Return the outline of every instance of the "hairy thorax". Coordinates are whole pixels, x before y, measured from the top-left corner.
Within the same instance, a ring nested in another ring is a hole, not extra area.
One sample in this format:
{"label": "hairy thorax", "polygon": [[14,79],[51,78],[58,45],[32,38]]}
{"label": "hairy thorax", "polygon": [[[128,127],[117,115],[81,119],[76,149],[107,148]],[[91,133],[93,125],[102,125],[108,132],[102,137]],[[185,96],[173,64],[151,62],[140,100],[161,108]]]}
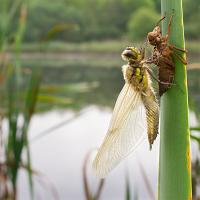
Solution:
{"label": "hairy thorax", "polygon": [[133,67],[129,65],[125,65],[121,67],[123,68],[122,69],[125,81],[127,82],[125,83],[130,83],[134,88],[137,91],[142,92],[146,91],[147,87],[148,87],[149,79],[148,75],[145,69],[145,68],[137,66],[139,67],[137,67],[133,66]]}

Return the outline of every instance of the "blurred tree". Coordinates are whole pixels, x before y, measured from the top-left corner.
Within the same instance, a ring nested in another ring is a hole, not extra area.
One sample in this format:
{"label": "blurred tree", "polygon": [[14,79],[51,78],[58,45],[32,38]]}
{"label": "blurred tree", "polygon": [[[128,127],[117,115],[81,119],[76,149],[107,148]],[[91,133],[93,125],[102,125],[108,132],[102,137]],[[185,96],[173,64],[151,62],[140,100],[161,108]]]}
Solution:
{"label": "blurred tree", "polygon": [[47,0],[41,1],[36,0],[30,3],[30,10],[28,20],[28,30],[25,36],[26,41],[36,41],[44,37],[44,36],[52,27],[62,23],[75,24],[79,29],[72,30],[68,30],[57,34],[57,37],[53,38],[54,39],[64,40],[69,41],[82,41],[87,40],[106,39],[110,39],[119,38],[125,34],[127,27],[127,23],[133,11],[138,9],[142,6],[150,8],[155,8],[154,1],[144,0],[134,0],[136,1],[128,0],[87,0],[83,1],[77,0],[60,0],[58,4],[58,2],[54,2]]}
{"label": "blurred tree", "polygon": [[64,40],[69,37],[72,41],[76,40],[80,40],[80,30],[73,27],[78,27],[83,25],[85,19],[81,16],[83,16],[81,12],[77,12],[77,10],[73,7],[72,6],[66,7],[61,3],[56,3],[58,2],[47,4],[44,2],[37,5],[33,6],[30,10],[28,18],[27,33],[26,31],[25,37],[26,41],[37,41],[46,37],[46,35],[50,29],[60,24],[65,24],[69,27],[66,31],[55,34],[55,37],[51,39],[57,39]]}
{"label": "blurred tree", "polygon": [[160,17],[154,10],[143,7],[144,8],[140,8],[139,10],[132,14],[130,19],[128,23],[128,34],[130,39],[137,40],[145,40],[146,38],[147,33],[152,30],[156,23]]}
{"label": "blurred tree", "polygon": [[[27,27],[28,25],[27,31],[25,35],[25,39],[27,42],[32,41],[37,41],[44,37],[53,27],[62,24],[68,24],[69,28],[59,33],[55,34],[52,39],[74,42],[93,40],[118,39],[127,34],[127,32],[132,35],[131,31],[135,32],[132,34],[140,35],[140,29],[144,34],[140,37],[134,36],[134,39],[141,39],[149,29],[149,27],[155,24],[160,17],[156,14],[160,12],[160,0],[106,0],[60,0],[57,2],[49,0],[35,0],[29,2],[29,9]],[[183,5],[185,9],[185,30],[187,38],[195,39],[199,39],[200,23],[199,25],[200,15],[200,7],[199,0],[185,0]],[[16,30],[17,22],[16,17],[10,27],[12,31]],[[141,23],[145,17],[149,21],[141,28]],[[140,22],[136,22],[135,17],[139,18]],[[74,24],[76,28],[71,28]],[[144,12],[145,8],[148,12]],[[1,17],[4,13],[0,13]],[[1,26],[3,26],[3,22]]]}

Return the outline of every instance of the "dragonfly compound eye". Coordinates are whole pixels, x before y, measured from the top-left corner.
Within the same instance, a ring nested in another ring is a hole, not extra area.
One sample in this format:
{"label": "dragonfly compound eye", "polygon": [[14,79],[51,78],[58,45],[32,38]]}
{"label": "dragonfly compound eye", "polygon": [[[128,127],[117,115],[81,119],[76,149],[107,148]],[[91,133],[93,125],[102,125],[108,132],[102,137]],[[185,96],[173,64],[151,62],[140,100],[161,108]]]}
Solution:
{"label": "dragonfly compound eye", "polygon": [[131,47],[127,47],[122,53],[122,58],[127,61],[137,61],[140,53],[139,50],[135,49],[137,48]]}

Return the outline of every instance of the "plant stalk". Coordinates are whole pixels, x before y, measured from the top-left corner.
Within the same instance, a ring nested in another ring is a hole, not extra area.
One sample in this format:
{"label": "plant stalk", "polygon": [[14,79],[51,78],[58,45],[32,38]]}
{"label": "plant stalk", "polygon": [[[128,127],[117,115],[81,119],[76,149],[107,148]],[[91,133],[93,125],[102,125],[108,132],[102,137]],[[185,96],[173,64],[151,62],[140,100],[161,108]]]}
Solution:
{"label": "plant stalk", "polygon": [[[160,150],[159,173],[159,184],[158,188],[159,194],[158,193],[159,200],[192,200],[191,177],[191,170],[190,147],[190,139],[188,119],[188,100],[187,81],[186,66],[178,60],[174,58],[175,66],[175,84],[165,93],[161,99],[160,139]],[[162,15],[167,16],[162,25],[162,33],[165,34],[167,33],[169,18],[173,12],[174,13],[172,23],[169,44],[172,44],[180,48],[185,49],[184,34],[183,15],[182,4],[182,0],[161,0],[161,7]],[[185,56],[182,52],[180,55],[185,58]]]}

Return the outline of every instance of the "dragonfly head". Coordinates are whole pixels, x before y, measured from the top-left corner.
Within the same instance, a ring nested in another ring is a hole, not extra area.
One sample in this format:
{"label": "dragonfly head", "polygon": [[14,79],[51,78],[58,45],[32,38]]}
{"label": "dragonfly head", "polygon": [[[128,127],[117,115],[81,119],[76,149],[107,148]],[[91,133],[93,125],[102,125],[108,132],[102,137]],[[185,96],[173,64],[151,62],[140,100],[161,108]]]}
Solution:
{"label": "dragonfly head", "polygon": [[133,63],[135,63],[141,60],[142,57],[141,52],[140,50],[134,47],[127,47],[122,53],[121,55],[123,60]]}

